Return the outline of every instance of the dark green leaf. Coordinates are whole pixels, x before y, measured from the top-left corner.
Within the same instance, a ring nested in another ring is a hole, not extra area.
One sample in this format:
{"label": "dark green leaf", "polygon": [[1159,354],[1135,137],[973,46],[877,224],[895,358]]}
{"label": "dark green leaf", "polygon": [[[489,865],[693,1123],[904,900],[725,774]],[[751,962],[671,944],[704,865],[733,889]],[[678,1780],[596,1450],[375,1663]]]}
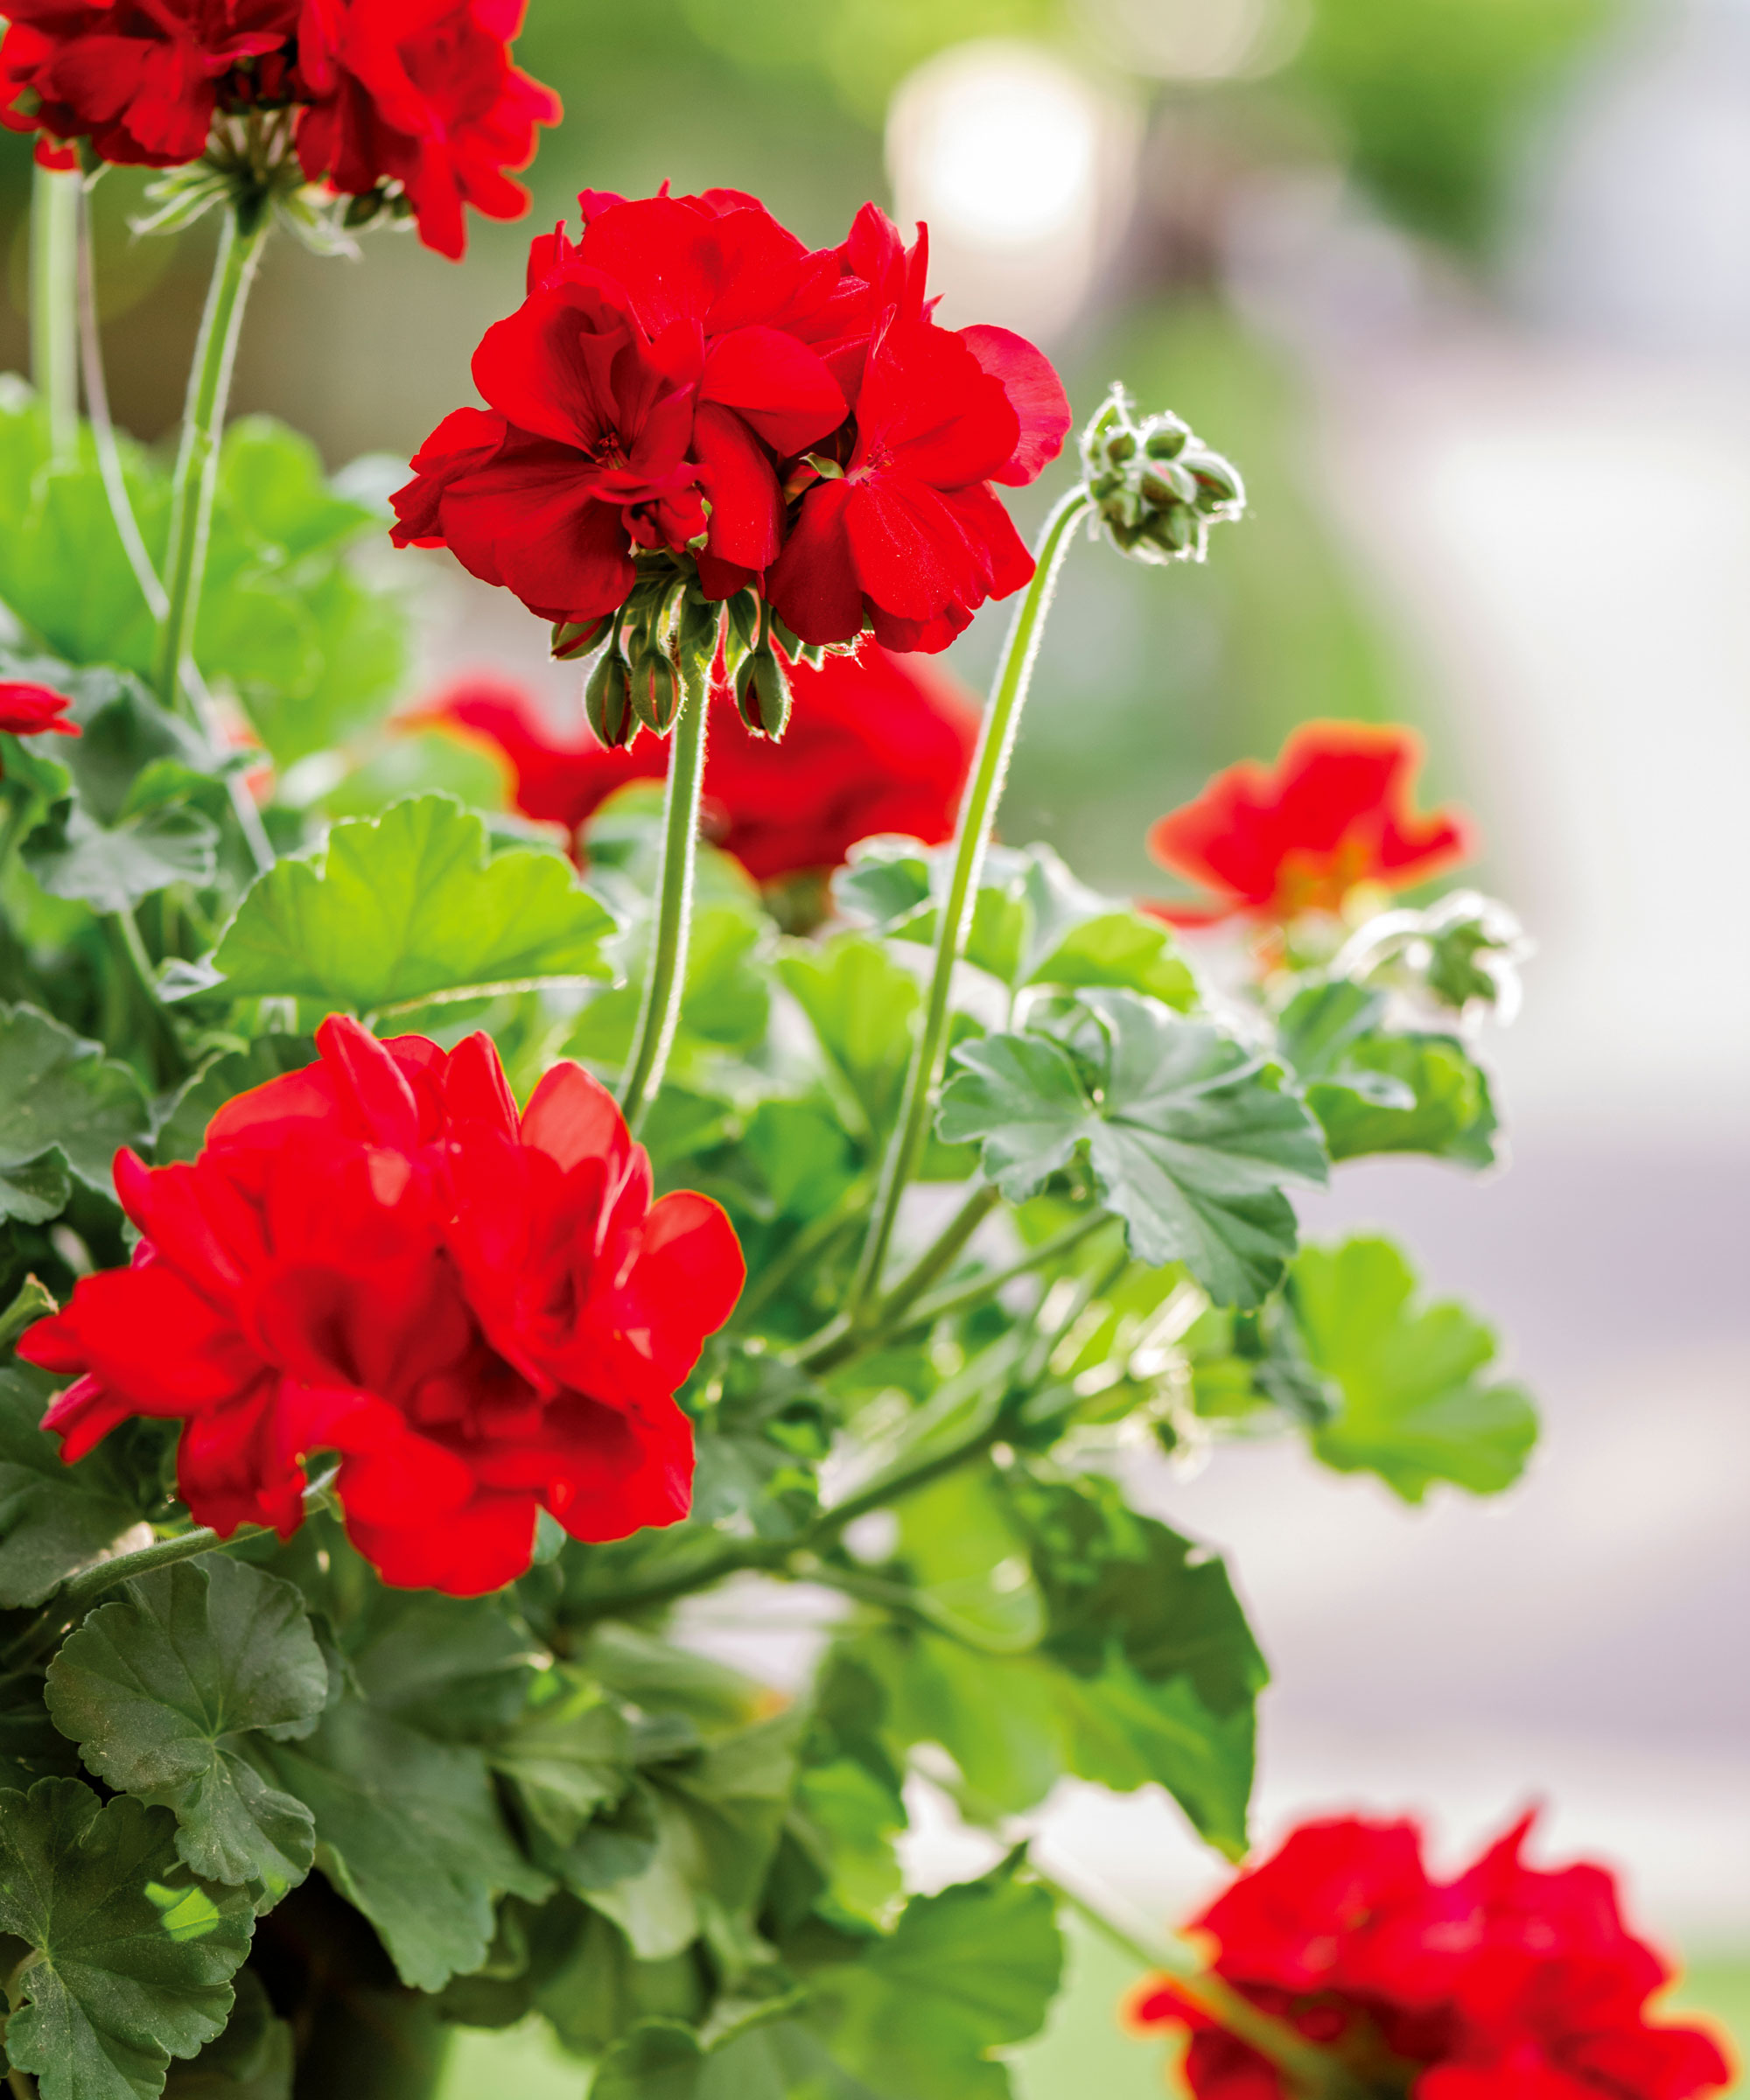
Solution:
{"label": "dark green leaf", "polygon": [[0,1929],[23,1941],[38,1958],[18,1971],[17,1985],[24,2001],[6,2023],[6,2052],[13,2067],[37,2074],[42,2100],[150,2100],[162,2090],[170,2057],[190,2057],[222,2030],[233,2006],[229,1979],[248,1951],[251,1909],[242,1891],[210,1888],[193,1880],[176,1853],[174,1818],[128,1796],[106,1803],[78,1780],[48,1779],[23,1794],[0,1795]]}
{"label": "dark green leaf", "polygon": [[1258,1304],[1278,1282],[1297,1241],[1294,1213],[1280,1185],[1290,1180],[1321,1183],[1326,1168],[1316,1124],[1302,1103],[1275,1084],[1276,1074],[1211,1026],[1180,1018],[1131,992],[1091,990],[1051,1017],[1054,1032],[1008,1033],[962,1046],[953,1055],[958,1069],[944,1090],[938,1127],[947,1142],[979,1141],[985,1175],[1014,1201],[1035,1194],[1084,1147],[1104,1203],[1124,1221],[1136,1256],[1157,1266],[1180,1260],[1218,1303]]}
{"label": "dark green leaf", "polygon": [[1402,1253],[1384,1239],[1360,1236],[1331,1249],[1306,1248],[1293,1264],[1292,1298],[1311,1361],[1342,1390],[1342,1406],[1335,1420],[1312,1433],[1312,1446],[1321,1461],[1340,1471],[1374,1471],[1407,1502],[1419,1502],[1433,1481],[1446,1480],[1480,1494],[1496,1494],[1516,1481],[1536,1440],[1537,1419],[1531,1398],[1520,1385],[1488,1379],[1497,1348],[1494,1334],[1457,1303],[1416,1304],[1417,1277]]}
{"label": "dark green leaf", "polygon": [[223,2034],[205,2047],[191,2065],[172,2068],[164,2100],[292,2100],[294,2059],[292,2030],[287,2022],[276,2017],[265,1991],[251,1967],[244,1966],[235,1977],[236,2004]]}
{"label": "dark green leaf", "polygon": [[524,1814],[555,1846],[573,1844],[598,1811],[622,1799],[632,1777],[632,1736],[620,1708],[606,1700],[594,1684],[575,1674],[556,1668],[539,1682],[536,1698],[513,1732],[489,1753],[493,1768],[514,1788]]}
{"label": "dark green leaf", "polygon": [[55,1386],[41,1374],[20,1366],[0,1371],[0,1607],[36,1606],[46,1599],[66,1576],[99,1556],[142,1517],[142,1495],[150,1496],[154,1484],[130,1468],[126,1449],[111,1438],[73,1467],[62,1464],[60,1440],[38,1426]]}
{"label": "dark green leaf", "polygon": [[25,1163],[39,1162],[52,1147],[86,1186],[108,1194],[114,1155],[122,1146],[139,1143],[150,1127],[150,1110],[138,1080],[128,1067],[106,1058],[100,1045],[82,1040],[34,1007],[0,1005],[0,1218],[24,1214],[6,1207],[5,1185]]}
{"label": "dark green leaf", "polygon": [[41,887],[51,895],[83,901],[100,913],[120,913],[158,891],[181,882],[202,888],[212,882],[216,866],[217,829],[207,817],[187,807],[160,804],[106,828],[77,802],[62,802],[20,848],[20,858]]}
{"label": "dark green leaf", "polygon": [[318,860],[284,860],[252,887],[219,943],[216,963],[237,995],[296,995],[364,1013],[480,988],[564,976],[606,976],[599,943],[613,925],[605,908],[578,885],[570,865],[559,854],[514,849],[488,861],[486,826],[446,797],[425,796],[396,805],[380,818],[337,825]]}
{"label": "dark green leaf", "polygon": [[211,1881],[261,1883],[272,1898],[304,1879],[312,1861],[315,1835],[309,1810],[266,1782],[252,1759],[257,1740],[287,1741],[310,1733],[328,1695],[327,1672],[297,1589],[258,1570],[215,1555],[135,1578],[116,1601],[102,1605],[64,1644],[49,1670],[47,1703],[58,1727],[80,1746],[86,1766],[107,1784],[173,1810],[179,1827],[178,1850],[194,1871]]}

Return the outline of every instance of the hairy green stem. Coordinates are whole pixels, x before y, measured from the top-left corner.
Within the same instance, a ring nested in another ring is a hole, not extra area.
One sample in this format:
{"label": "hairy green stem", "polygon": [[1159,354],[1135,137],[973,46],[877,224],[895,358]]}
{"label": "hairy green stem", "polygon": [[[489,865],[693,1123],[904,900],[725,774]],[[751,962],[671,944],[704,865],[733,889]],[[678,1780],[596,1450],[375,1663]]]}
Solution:
{"label": "hairy green stem", "polygon": [[220,444],[248,294],[259,264],[270,221],[263,213],[245,227],[234,205],[226,208],[218,252],[191,375],[173,488],[169,553],[166,563],[167,608],[160,623],[155,684],[162,704],[174,709],[182,690],[182,660],[191,653],[201,592],[216,486]]}
{"label": "hairy green stem", "polygon": [[902,1315],[952,1264],[1001,1199],[996,1188],[983,1184],[975,1188],[935,1240],[884,1300],[868,1323],[859,1327],[844,1312],[835,1317],[794,1359],[800,1368],[822,1374],[872,1350],[898,1333]]}
{"label": "hairy green stem", "polygon": [[1100,1212],[1081,1219],[1003,1269],[954,1292],[941,1293],[919,1304],[906,1325],[907,1331],[928,1326],[974,1308],[1000,1292],[1008,1284],[1065,1257],[1103,1228],[1114,1222],[1110,1214]]}
{"label": "hairy green stem", "polygon": [[1083,1919],[1140,1969],[1169,1976],[1177,1993],[1229,2034],[1261,2054],[1289,2080],[1295,2093],[1309,2100],[1365,2100],[1365,2090],[1334,2056],[1307,2040],[1290,2022],[1262,2011],[1220,1977],[1201,1967],[1182,1942],[1169,1948],[1147,1946],[1126,1928],[1074,1890],[1035,1870],[1036,1878],[1060,1906]]}
{"label": "hairy green stem", "polygon": [[83,179],[78,171],[58,172],[36,165],[33,173],[31,240],[31,346],[32,382],[47,410],[52,458],[56,466],[76,461],[78,448],[78,367],[76,309],[77,217]]}
{"label": "hairy green stem", "polygon": [[191,1068],[172,1018],[159,996],[155,971],[131,909],[102,915],[112,955],[119,961],[141,1013],[156,1086],[167,1088],[187,1076]]}
{"label": "hairy green stem", "polygon": [[961,808],[950,891],[938,928],[932,977],[921,1028],[910,1060],[899,1122],[886,1154],[875,1208],[846,1310],[853,1328],[868,1321],[874,1306],[904,1194],[924,1148],[931,1105],[948,1033],[954,972],[965,948],[995,809],[1002,790],[1043,632],[1072,527],[1089,505],[1088,492],[1079,484],[1055,505],[1040,536],[1033,577],[1015,615],[985,713],[971,777]]}
{"label": "hairy green stem", "polygon": [[665,800],[664,838],[657,915],[646,981],[631,1049],[620,1088],[619,1104],[634,1137],[662,1082],[677,1028],[683,994],[691,920],[708,707],[705,693],[687,691],[674,731]]}

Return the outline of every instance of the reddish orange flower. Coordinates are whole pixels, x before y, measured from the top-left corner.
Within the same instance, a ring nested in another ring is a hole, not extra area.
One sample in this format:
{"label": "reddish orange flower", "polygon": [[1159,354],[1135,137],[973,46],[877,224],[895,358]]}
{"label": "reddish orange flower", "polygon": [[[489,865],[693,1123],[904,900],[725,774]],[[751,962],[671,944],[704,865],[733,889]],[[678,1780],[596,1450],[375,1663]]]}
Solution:
{"label": "reddish orange flower", "polygon": [[1422,813],[1414,807],[1414,785],[1424,752],[1420,738],[1404,727],[1326,721],[1304,724],[1290,735],[1273,769],[1248,760],[1217,775],[1197,799],[1160,819],[1149,835],[1150,851],[1164,866],[1214,892],[1207,905],[1150,904],[1147,908],[1177,926],[1205,927],[1242,914],[1279,925],[1311,911],[1339,912],[1351,892],[1365,884],[1391,890],[1410,887],[1469,858],[1474,843],[1466,819],[1454,808]]}

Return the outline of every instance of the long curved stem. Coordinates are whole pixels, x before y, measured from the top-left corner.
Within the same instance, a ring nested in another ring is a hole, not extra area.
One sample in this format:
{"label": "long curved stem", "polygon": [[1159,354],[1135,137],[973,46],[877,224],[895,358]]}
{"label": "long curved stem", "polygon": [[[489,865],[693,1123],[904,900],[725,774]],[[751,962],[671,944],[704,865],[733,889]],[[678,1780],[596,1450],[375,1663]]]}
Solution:
{"label": "long curved stem", "polygon": [[620,1103],[629,1128],[635,1137],[665,1072],[677,1027],[683,993],[691,919],[708,707],[704,693],[688,691],[674,729],[665,803],[664,839],[657,915],[646,981],[631,1050],[620,1087]]}
{"label": "long curved stem", "polygon": [[1167,1975],[1178,1996],[1264,2058],[1288,2080],[1293,2091],[1309,2100],[1365,2100],[1364,2090],[1334,2056],[1306,2039],[1290,2022],[1260,2010],[1219,1976],[1202,1967],[1181,1942],[1166,1949],[1144,1945],[1134,1934],[1072,1888],[1035,1870],[1036,1878],[1060,1906],[1080,1916],[1142,1970]]}
{"label": "long curved stem", "polygon": [[168,606],[160,625],[155,686],[163,705],[173,708],[178,700],[182,660],[190,653],[200,603],[216,486],[219,448],[248,294],[260,261],[270,221],[264,213],[245,227],[234,206],[228,207],[191,377],[173,491],[170,544],[165,570]]}
{"label": "long curved stem", "polygon": [[974,767],[960,813],[951,886],[937,932],[934,970],[921,1031],[913,1051],[899,1123],[886,1158],[877,1202],[846,1310],[853,1327],[866,1321],[879,1287],[902,1197],[923,1149],[932,1099],[946,1042],[955,970],[964,950],[994,813],[1009,766],[1043,630],[1073,527],[1091,500],[1080,484],[1058,501],[1046,521],[1037,548],[1035,573],[1015,615],[984,717]]}
{"label": "long curved stem", "polygon": [[76,317],[76,241],[82,178],[77,172],[54,172],[37,164],[33,172],[31,243],[31,333],[32,380],[48,413],[52,457],[57,465],[76,459],[78,446],[78,364]]}

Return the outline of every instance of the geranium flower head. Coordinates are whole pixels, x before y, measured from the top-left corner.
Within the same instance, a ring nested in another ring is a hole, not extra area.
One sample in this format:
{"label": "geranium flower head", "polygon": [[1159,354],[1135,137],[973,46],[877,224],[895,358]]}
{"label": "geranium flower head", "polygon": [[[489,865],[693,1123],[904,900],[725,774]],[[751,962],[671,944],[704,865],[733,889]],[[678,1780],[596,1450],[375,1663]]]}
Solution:
{"label": "geranium flower head", "polygon": [[[1529,1818],[1450,1884],[1427,1876],[1417,1826],[1349,1818],[1301,1826],[1276,1852],[1242,1875],[1194,1923],[1214,1943],[1213,1971],[1256,2006],[1334,2054],[1366,2088],[1436,2100],[1690,2100],[1725,2083],[1730,2072],[1714,2040],[1698,2028],[1654,2024],[1646,2017],[1649,1996],[1669,1975],[1659,1957],[1624,1927],[1610,1875],[1586,1863],[1547,1874],[1524,1866],[1521,1855]],[[1190,2031],[1184,2075],[1195,2100],[1292,2100],[1286,2080],[1261,2054],[1222,2028],[1190,1992],[1164,1977],[1143,1985],[1126,2008],[1133,2027]]]}
{"label": "geranium flower head", "polygon": [[[941,329],[924,296],[925,241],[906,248],[889,220],[868,206],[839,249],[811,251],[743,192],[637,200],[585,192],[579,238],[561,228],[533,243],[525,308],[490,332],[474,375],[495,416],[464,410],[443,424],[414,461],[415,480],[396,497],[399,544],[448,545],[474,574],[511,588],[531,610],[558,623],[582,624],[626,606],[641,575],[650,587],[630,655],[649,655],[662,612],[684,585],[709,602],[754,592],[804,645],[840,647],[869,632],[892,649],[938,651],[965,626],[978,605],[1025,585],[1033,565],[993,490],[1032,480],[1061,446],[1070,412],[1052,367],[1031,345],[999,328]],[[674,468],[698,508],[690,516],[677,497],[645,533],[607,515],[599,439],[579,440],[575,413],[594,335],[605,324],[576,325],[584,304],[620,313],[640,354],[684,396],[686,430]]]}
{"label": "geranium flower head", "polygon": [[228,1536],[244,1522],[296,1530],[310,1460],[325,1450],[340,1454],[336,1488],[352,1540],[388,1583],[470,1595],[500,1587],[528,1569],[539,1508],[579,1539],[608,1540],[684,1516],[690,1502],[693,1438],[673,1393],[738,1297],[745,1272],[735,1234],[717,1204],[685,1191],[653,1200],[649,1163],[603,1087],[575,1064],[551,1069],[519,1116],[488,1037],[476,1034],[451,1053],[418,1036],[382,1042],[348,1018],[333,1017],[318,1030],[319,1062],[243,1095],[219,1111],[197,1161],[152,1170],[127,1151],[116,1159],[116,1194],[142,1235],[130,1268],[82,1278],[66,1309],[28,1332],[19,1353],[49,1371],[78,1376],[44,1417],[71,1462],[132,1415],[179,1419],[178,1486],[192,1516]]}
{"label": "geranium flower head", "polygon": [[[935,844],[950,837],[977,732],[977,712],[970,696],[939,668],[866,645],[861,652],[789,667],[794,704],[788,731],[776,744],[751,734],[723,683],[712,690],[704,787],[704,823],[709,836],[763,884],[831,870],[864,837],[895,832]],[[620,750],[607,751],[585,731],[569,741],[553,732],[530,696],[498,681],[468,680],[401,718],[404,726],[441,725],[480,741],[508,763],[515,806],[522,814],[578,831],[610,794],[632,781],[666,776],[669,747],[647,733]]]}
{"label": "geranium flower head", "polygon": [[325,179],[345,195],[365,196],[388,182],[401,185],[425,246],[456,259],[466,251],[465,206],[496,220],[515,220],[528,207],[528,192],[506,172],[525,168],[535,156],[536,127],[559,122],[558,96],[512,65],[509,47],[521,29],[525,0],[302,0],[298,49],[300,80],[312,105],[301,117],[296,143],[301,164],[312,181]]}
{"label": "geranium flower head", "polygon": [[101,160],[166,168],[193,161],[205,150],[215,110],[246,91],[245,68],[288,48],[298,26],[298,0],[9,0],[4,38],[0,49],[0,121],[16,130],[40,130],[59,140],[87,139]]}
{"label": "geranium flower head", "polygon": [[1198,798],[1159,820],[1149,834],[1149,850],[1163,865],[1214,892],[1209,904],[1148,907],[1178,926],[1206,926],[1240,914],[1279,925],[1309,911],[1339,912],[1350,892],[1364,884],[1392,891],[1414,886],[1466,858],[1474,849],[1469,825],[1458,810],[1418,812],[1412,799],[1423,746],[1411,730],[1348,722],[1312,722],[1292,733],[1272,768],[1246,760],[1217,775]]}

